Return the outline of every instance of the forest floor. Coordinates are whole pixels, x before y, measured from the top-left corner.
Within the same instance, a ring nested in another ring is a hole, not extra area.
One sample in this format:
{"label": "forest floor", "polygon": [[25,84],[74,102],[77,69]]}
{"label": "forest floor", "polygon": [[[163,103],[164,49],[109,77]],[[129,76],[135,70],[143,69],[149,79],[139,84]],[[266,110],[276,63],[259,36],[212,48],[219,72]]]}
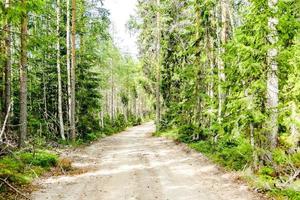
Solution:
{"label": "forest floor", "polygon": [[258,194],[249,190],[249,188],[233,173],[226,172],[211,162],[204,156],[199,153],[190,150],[184,145],[178,144],[164,138],[156,138],[151,136],[154,131],[154,127],[153,123],[146,123],[146,124],[128,129],[121,133],[100,140],[89,146],[63,153],[67,157],[71,158],[75,167],[90,169],[86,173],[72,176],[64,176],[44,178],[36,181],[35,184],[40,186],[41,189],[32,194],[32,199],[37,200],[145,200],[235,200],[252,200],[261,199]]}

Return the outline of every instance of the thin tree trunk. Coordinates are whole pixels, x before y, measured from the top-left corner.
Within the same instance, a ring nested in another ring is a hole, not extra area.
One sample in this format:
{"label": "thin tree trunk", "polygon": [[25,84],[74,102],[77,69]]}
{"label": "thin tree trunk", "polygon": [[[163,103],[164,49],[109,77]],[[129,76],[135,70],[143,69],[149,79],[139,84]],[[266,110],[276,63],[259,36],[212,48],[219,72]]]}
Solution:
{"label": "thin tree trunk", "polygon": [[253,170],[256,171],[258,170],[258,157],[256,152],[255,141],[254,126],[252,122],[250,124],[250,142],[252,147],[253,153],[252,155],[253,159]]}
{"label": "thin tree trunk", "polygon": [[114,119],[114,103],[115,105],[114,98],[114,77],[113,64],[111,59],[110,63],[111,71],[111,118],[112,122]]}
{"label": "thin tree trunk", "polygon": [[75,117],[75,108],[76,104],[75,93],[75,83],[76,79],[75,75],[76,61],[76,0],[72,0],[72,35],[71,44],[72,48],[71,71],[71,112],[71,122],[70,126],[71,130],[71,137],[72,141],[75,141],[76,139]]}
{"label": "thin tree trunk", "polygon": [[69,126],[71,126],[71,89],[71,72],[70,53],[70,0],[67,0],[66,3],[67,14],[66,31],[66,50],[67,50],[66,54],[67,72],[67,87],[68,99],[67,108],[68,114]]}
{"label": "thin tree trunk", "polygon": [[[12,64],[11,59],[12,58],[11,54],[11,25],[9,20],[7,16],[6,18],[5,23],[5,49],[5,64],[4,68],[5,80],[5,87],[4,106],[4,113],[8,113],[8,111],[11,105],[11,68]],[[10,0],[6,0],[5,3],[5,9],[8,10],[10,6]],[[7,124],[9,124],[9,117],[8,115]]]}
{"label": "thin tree trunk", "polygon": [[[197,77],[195,91],[195,95],[197,96],[195,114],[194,112],[195,123],[200,125],[201,117],[202,103],[201,94],[202,90],[201,84],[203,84],[202,79],[203,81],[203,69],[201,63],[201,55],[199,55],[196,57],[195,64],[197,67]],[[201,47],[200,44],[200,37],[201,37],[200,33],[201,23],[201,19],[200,10],[198,6],[195,9],[196,16],[195,25],[196,32],[195,37],[195,41],[197,41],[197,51],[199,51]]]}
{"label": "thin tree trunk", "polygon": [[[25,141],[27,133],[27,40],[28,18],[27,11],[23,11],[22,13],[21,20],[21,50],[20,57],[21,55],[20,62],[20,127],[19,144],[18,142],[19,147],[23,147],[25,145]],[[26,9],[26,0],[21,0],[22,7]]]}
{"label": "thin tree trunk", "polygon": [[65,140],[64,129],[63,115],[62,108],[62,89],[61,76],[60,55],[60,0],[57,0],[57,8],[56,6],[57,14],[57,52],[57,63],[58,89],[58,109],[59,127],[60,133],[62,140]]}
{"label": "thin tree trunk", "polygon": [[229,4],[228,0],[221,0],[221,18],[222,22],[221,33],[221,43],[219,49],[220,47],[220,55],[218,67],[218,75],[219,79],[218,90],[218,122],[221,123],[223,106],[224,102],[225,95],[223,90],[222,85],[225,81],[225,75],[224,71],[225,67],[225,64],[221,57],[225,52],[224,45],[226,44],[228,36],[228,15],[229,13],[228,8]]}
{"label": "thin tree trunk", "polygon": [[161,112],[160,93],[160,82],[161,78],[160,65],[161,63],[160,58],[161,60],[160,52],[161,46],[160,48],[161,32],[160,12],[159,10],[160,6],[160,0],[157,0],[157,5],[158,9],[157,14],[157,28],[157,44],[156,48],[157,58],[156,56],[157,62],[157,67],[156,88],[156,131],[159,131],[160,129]]}
{"label": "thin tree trunk", "polygon": [[[267,129],[269,141],[269,145],[270,149],[274,149],[277,145],[278,127],[278,104],[279,100],[278,95],[279,91],[278,84],[278,75],[277,77],[278,69],[278,64],[276,60],[278,54],[278,50],[276,47],[272,47],[268,52],[267,65],[268,63],[267,82],[267,93],[266,100],[267,98],[266,106],[269,113],[269,118],[267,121]],[[270,31],[268,38],[269,43],[274,46],[275,46],[278,41],[278,35],[276,27],[278,23],[278,19],[274,17],[270,17],[268,21],[268,27]],[[271,10],[275,13],[277,9],[277,4],[278,0],[269,0],[268,3]]]}
{"label": "thin tree trunk", "polygon": [[290,137],[293,144],[290,149],[291,150],[296,149],[297,146],[299,142],[300,138],[300,134],[299,130],[297,126],[297,122],[300,121],[300,116],[299,116],[296,103],[293,101],[290,106],[291,112],[291,117],[292,121],[290,127],[291,134]]}

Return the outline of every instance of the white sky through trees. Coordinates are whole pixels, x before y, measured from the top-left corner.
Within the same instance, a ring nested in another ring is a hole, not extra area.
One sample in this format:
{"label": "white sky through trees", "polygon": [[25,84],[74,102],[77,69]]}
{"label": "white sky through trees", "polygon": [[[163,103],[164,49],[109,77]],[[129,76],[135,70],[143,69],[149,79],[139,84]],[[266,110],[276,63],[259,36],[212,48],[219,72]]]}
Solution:
{"label": "white sky through trees", "polygon": [[136,8],[137,0],[104,0],[104,7],[108,9],[110,13],[110,18],[112,22],[112,26],[111,29],[112,35],[117,46],[121,49],[122,53],[132,55],[130,56],[137,57],[138,52],[136,42],[136,36],[130,35],[130,34],[126,28],[126,25],[129,19],[130,19],[130,15],[134,15],[135,13]]}

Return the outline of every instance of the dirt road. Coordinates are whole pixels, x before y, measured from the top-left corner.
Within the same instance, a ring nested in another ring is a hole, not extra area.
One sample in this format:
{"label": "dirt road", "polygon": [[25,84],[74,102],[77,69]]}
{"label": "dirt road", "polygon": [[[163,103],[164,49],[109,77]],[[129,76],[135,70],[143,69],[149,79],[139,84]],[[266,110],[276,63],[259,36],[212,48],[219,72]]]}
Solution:
{"label": "dirt road", "polygon": [[156,138],[150,137],[155,128],[151,122],[147,124],[129,129],[121,133],[101,140],[84,149],[77,150],[69,155],[75,160],[74,165],[78,167],[91,167],[95,169],[83,174],[75,176],[68,176],[54,177],[38,181],[43,189],[34,193],[32,197],[35,200],[243,200],[254,200],[259,198],[244,185],[236,183],[231,174],[225,173],[220,170],[199,153],[191,152],[187,153],[181,145],[177,145],[173,142],[162,138]]}

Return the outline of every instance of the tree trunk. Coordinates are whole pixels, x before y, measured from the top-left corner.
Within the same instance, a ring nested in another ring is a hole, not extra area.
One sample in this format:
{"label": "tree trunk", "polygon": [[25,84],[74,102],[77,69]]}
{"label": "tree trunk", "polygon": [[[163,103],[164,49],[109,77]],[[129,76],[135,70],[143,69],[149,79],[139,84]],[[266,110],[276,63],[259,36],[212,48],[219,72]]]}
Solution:
{"label": "tree trunk", "polygon": [[113,62],[111,58],[110,61],[110,80],[111,86],[110,90],[111,90],[110,98],[111,96],[110,101],[110,113],[111,121],[114,121],[114,110],[115,102],[114,95],[115,91],[114,86],[114,75]]}
{"label": "tree trunk", "polygon": [[[12,58],[11,53],[11,25],[9,20],[8,17],[6,17],[5,24],[5,48],[5,65],[4,67],[5,81],[4,108],[4,113],[8,113],[8,111],[11,105],[11,68],[12,64],[11,59]],[[10,0],[6,0],[5,3],[5,9],[8,10],[10,5]],[[8,115],[7,124],[9,124],[9,117]]]}
{"label": "tree trunk", "polygon": [[[23,147],[24,146],[27,133],[27,40],[28,18],[27,11],[23,11],[22,13],[21,20],[21,43],[20,64],[20,128],[19,143],[19,147]],[[26,0],[21,0],[22,7],[26,9]]]}
{"label": "tree trunk", "polygon": [[[268,38],[269,43],[273,46],[268,50],[267,65],[268,63],[267,80],[267,94],[266,98],[267,100],[266,104],[267,110],[269,114],[269,119],[267,119],[267,132],[269,140],[269,145],[270,149],[274,149],[277,145],[278,127],[278,101],[279,103],[278,95],[279,91],[278,84],[278,75],[277,77],[278,69],[278,64],[276,60],[278,54],[278,50],[275,46],[278,41],[278,35],[276,27],[278,23],[278,19],[274,17],[270,17],[268,21],[268,27],[270,31]],[[270,9],[275,13],[277,9],[277,0],[269,0],[268,3]]]}
{"label": "tree trunk", "polygon": [[71,42],[72,50],[71,69],[71,112],[71,122],[70,126],[71,130],[71,138],[73,142],[76,140],[76,136],[75,119],[75,108],[76,104],[75,93],[75,83],[76,79],[75,75],[76,61],[76,0],[72,0],[72,37]]}
{"label": "tree trunk", "polygon": [[[197,68],[197,73],[195,89],[195,92],[196,98],[197,96],[194,116],[195,123],[199,125],[201,124],[201,120],[202,104],[201,92],[203,92],[203,69],[201,63],[201,55],[198,55],[195,59],[195,64]],[[197,41],[197,51],[201,52],[200,51],[201,45],[200,39],[201,35],[200,34],[201,22],[201,18],[200,9],[198,5],[195,8],[195,13],[196,18],[195,21],[195,27],[196,31],[195,36],[195,41]],[[201,86],[202,83],[202,88]]]}
{"label": "tree trunk", "polygon": [[63,117],[62,106],[62,89],[61,76],[60,55],[60,0],[57,0],[57,8],[56,6],[57,14],[57,52],[57,63],[58,89],[58,109],[59,127],[60,133],[62,140],[65,140],[64,129]]}
{"label": "tree trunk", "polygon": [[[225,52],[224,45],[226,44],[228,36],[228,21],[229,7],[228,9],[229,4],[228,0],[221,0],[221,18],[222,22],[221,33],[221,43],[219,49],[220,47],[220,56],[222,56]],[[224,71],[225,67],[225,64],[221,57],[219,58],[218,71],[218,76],[219,80],[218,89],[218,122],[221,123],[222,117],[222,113],[225,95],[223,90],[222,85],[225,81],[225,75]]]}
{"label": "tree trunk", "polygon": [[68,104],[67,108],[68,114],[69,126],[71,126],[71,115],[72,117],[71,110],[71,71],[70,54],[70,0],[67,0],[66,3],[67,14],[66,31],[66,50],[67,50],[66,54],[67,72],[67,86],[68,100]]}
{"label": "tree trunk", "polygon": [[156,49],[157,57],[157,65],[156,90],[156,131],[159,131],[160,129],[161,112],[160,93],[160,82],[161,78],[160,67],[161,62],[160,59],[161,59],[160,52],[161,47],[160,46],[161,34],[160,25],[161,27],[160,16],[160,10],[159,12],[160,4],[160,0],[157,0],[157,9],[158,7],[157,16],[157,28],[157,39]]}

